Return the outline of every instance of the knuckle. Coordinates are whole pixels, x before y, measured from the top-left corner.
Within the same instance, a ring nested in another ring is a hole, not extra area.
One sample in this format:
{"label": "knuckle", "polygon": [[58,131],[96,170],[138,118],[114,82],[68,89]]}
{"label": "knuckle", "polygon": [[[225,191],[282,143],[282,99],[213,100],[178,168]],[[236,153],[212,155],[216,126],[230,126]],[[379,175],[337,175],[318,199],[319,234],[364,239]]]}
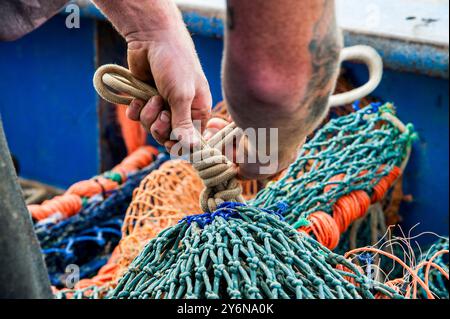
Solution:
{"label": "knuckle", "polygon": [[145,108],[141,111],[140,118],[140,120],[143,125],[146,126],[150,126],[153,122],[155,118],[155,114],[151,109]]}
{"label": "knuckle", "polygon": [[185,118],[178,120],[174,125],[179,128],[190,128],[192,125],[192,120],[188,118]]}
{"label": "knuckle", "polygon": [[190,90],[189,89],[185,90],[181,90],[173,91],[173,93],[169,95],[168,101],[171,105],[175,105],[188,104],[192,102],[195,96],[195,94],[194,90]]}
{"label": "knuckle", "polygon": [[202,120],[211,118],[210,117],[212,112],[211,107],[207,106],[203,106],[205,107],[201,107],[198,111],[198,117]]}

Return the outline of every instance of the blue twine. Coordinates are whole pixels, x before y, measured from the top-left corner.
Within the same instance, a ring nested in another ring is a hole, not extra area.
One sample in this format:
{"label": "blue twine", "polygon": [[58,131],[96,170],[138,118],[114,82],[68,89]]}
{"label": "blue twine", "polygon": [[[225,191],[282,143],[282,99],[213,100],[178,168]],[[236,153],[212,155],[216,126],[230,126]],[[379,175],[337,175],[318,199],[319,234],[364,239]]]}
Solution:
{"label": "blue twine", "polygon": [[[364,109],[363,113],[366,114],[373,114],[378,113],[380,108],[383,104],[384,103],[378,102],[372,102],[366,107]],[[361,102],[360,100],[356,100],[352,105],[353,110],[357,112],[361,110]]]}
{"label": "blue twine", "polygon": [[276,204],[277,210],[273,210],[261,208],[261,210],[267,213],[276,215],[277,216],[283,221],[285,220],[284,214],[287,210],[289,207],[289,206],[286,202],[282,201],[281,201]]}
{"label": "blue twine", "polygon": [[374,257],[371,253],[367,252],[368,253],[363,253],[358,256],[358,259],[362,262],[368,265],[371,265],[373,263]]}
{"label": "blue twine", "polygon": [[361,110],[361,102],[360,100],[356,100],[352,105],[352,107],[354,111],[358,111]]}
{"label": "blue twine", "polygon": [[[211,224],[215,218],[220,217],[226,220],[233,218],[235,219],[242,218],[236,208],[246,206],[245,204],[234,202],[224,202],[218,206],[216,211],[212,213],[207,213],[187,216],[180,220],[179,223],[185,222],[189,225],[195,222],[198,226],[202,229],[207,225]],[[264,212],[278,216],[281,220],[285,220],[283,214],[287,210],[288,206],[285,202],[281,202],[277,204],[277,210],[261,209]]]}

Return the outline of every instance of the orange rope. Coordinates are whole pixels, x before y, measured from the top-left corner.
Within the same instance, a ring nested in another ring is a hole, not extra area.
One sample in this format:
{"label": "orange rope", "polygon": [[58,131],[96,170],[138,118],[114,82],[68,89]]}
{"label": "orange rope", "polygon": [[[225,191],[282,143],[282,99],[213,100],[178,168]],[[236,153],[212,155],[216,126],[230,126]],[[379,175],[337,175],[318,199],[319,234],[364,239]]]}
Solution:
{"label": "orange rope", "polygon": [[[401,174],[401,169],[395,166],[390,173],[381,179],[373,188],[373,194],[371,198],[365,191],[361,190],[354,191],[339,198],[333,206],[333,212],[332,217],[324,212],[317,212],[308,216],[308,221],[312,224],[309,226],[302,227],[298,230],[304,231],[308,233],[312,232],[320,243],[332,250],[338,245],[341,234],[343,234],[353,222],[365,216],[371,204],[381,201],[385,196],[389,189]],[[339,182],[345,179],[345,174],[340,174],[331,178],[329,182]],[[337,185],[330,184],[324,188],[324,192],[328,192]],[[377,172],[381,172],[385,167],[383,164]],[[363,171],[361,175],[367,174],[367,171]],[[325,218],[324,214],[329,216]]]}
{"label": "orange rope", "polygon": [[[416,282],[423,288],[427,295],[428,299],[435,299],[431,291],[426,283],[417,275],[417,271],[413,269],[398,257],[392,254],[376,248],[372,247],[364,247],[362,248],[355,249],[346,253],[343,257],[347,258],[352,255],[363,252],[370,252],[379,254],[387,257],[395,261],[400,265],[406,270],[407,270],[414,280]],[[407,295],[408,297],[408,292]]]}
{"label": "orange rope", "polygon": [[318,212],[314,213],[310,215],[308,219],[310,223],[310,226],[304,227],[301,230],[309,234],[312,232],[317,240],[325,246],[330,249],[334,249],[338,245],[340,236],[340,232],[336,222],[335,221],[332,216],[324,212]]}
{"label": "orange rope", "polygon": [[111,191],[117,188],[119,184],[116,182],[106,178],[100,176],[94,180],[93,179],[79,182],[72,185],[66,192],[66,194],[72,194],[77,195],[80,197],[91,197],[99,193]]}
{"label": "orange rope", "polygon": [[[422,262],[415,268],[415,272],[417,275],[419,271],[425,266],[426,266],[425,273],[425,283],[428,287],[429,283],[429,273],[432,267],[436,269],[441,272],[442,275],[448,280],[449,280],[449,275],[442,267],[432,262],[439,256],[444,254],[448,254],[450,252],[447,250],[442,250],[437,252],[430,258],[431,259]],[[413,298],[416,298],[417,294],[417,281],[414,281],[413,284],[414,287]]]}
{"label": "orange rope", "polygon": [[140,124],[139,122],[130,120],[126,115],[126,110],[127,106],[123,105],[116,105],[116,109],[117,121],[121,128],[121,133],[127,149],[129,155],[140,147],[146,145],[147,134],[144,128]]}
{"label": "orange rope", "polygon": [[42,204],[38,205],[28,205],[28,209],[35,220],[41,220],[46,218],[56,213],[62,214],[60,216],[61,220],[62,219],[68,218],[74,215],[81,210],[82,206],[82,200],[79,196],[71,194],[64,194],[66,195],[57,196],[50,200],[45,200]]}
{"label": "orange rope", "polygon": [[[119,187],[119,183],[102,176],[100,176],[92,179],[75,183],[62,195],[46,201],[39,205],[28,205],[28,209],[33,219],[40,221],[58,213],[60,214],[59,218],[64,219],[77,214],[82,208],[82,198],[87,198],[99,194],[114,190]],[[157,154],[157,150],[150,146],[145,146],[138,149],[127,157],[118,165],[111,170],[114,173],[120,174],[122,183],[126,180],[128,174],[148,166],[153,161],[153,156]]]}

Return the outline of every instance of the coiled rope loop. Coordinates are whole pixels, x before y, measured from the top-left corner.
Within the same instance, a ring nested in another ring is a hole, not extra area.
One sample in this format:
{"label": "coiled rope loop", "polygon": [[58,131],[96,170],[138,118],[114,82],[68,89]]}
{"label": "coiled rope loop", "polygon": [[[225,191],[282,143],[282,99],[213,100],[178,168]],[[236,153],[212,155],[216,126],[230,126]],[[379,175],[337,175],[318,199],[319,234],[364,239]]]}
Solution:
{"label": "coiled rope loop", "polygon": [[[217,206],[224,202],[235,202],[244,203],[245,201],[242,195],[242,189],[236,178],[237,170],[234,164],[230,162],[220,150],[223,143],[233,137],[238,129],[234,123],[231,123],[215,135],[207,142],[200,136],[201,145],[199,149],[194,149],[191,155],[191,159],[194,168],[198,171],[199,175],[203,180],[206,187],[201,194],[200,199],[201,208],[206,212],[212,212],[216,210]],[[136,98],[147,101],[152,97],[159,94],[157,90],[145,83],[135,78],[128,69],[122,67],[117,65],[104,65],[98,69],[94,76],[94,86],[100,96],[107,101],[113,104],[123,104],[128,105]]]}

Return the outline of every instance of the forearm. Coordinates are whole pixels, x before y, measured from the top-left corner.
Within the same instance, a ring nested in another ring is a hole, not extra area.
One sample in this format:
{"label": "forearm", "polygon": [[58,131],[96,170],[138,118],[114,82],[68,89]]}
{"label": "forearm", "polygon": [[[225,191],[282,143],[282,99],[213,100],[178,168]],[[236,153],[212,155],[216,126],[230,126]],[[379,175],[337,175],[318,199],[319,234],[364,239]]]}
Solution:
{"label": "forearm", "polygon": [[224,70],[224,92],[231,114],[238,125],[244,128],[251,127],[274,127],[279,129],[280,138],[287,143],[298,143],[312,131],[326,113],[328,98],[334,87],[337,75],[339,55],[341,44],[335,20],[334,0],[279,0],[275,1],[259,0],[250,1],[228,0],[229,11]]}
{"label": "forearm", "polygon": [[134,41],[136,37],[141,38],[141,34],[148,36],[158,33],[160,31],[179,27],[183,25],[181,14],[173,0],[93,0],[97,6],[108,18],[118,31],[129,43]]}

